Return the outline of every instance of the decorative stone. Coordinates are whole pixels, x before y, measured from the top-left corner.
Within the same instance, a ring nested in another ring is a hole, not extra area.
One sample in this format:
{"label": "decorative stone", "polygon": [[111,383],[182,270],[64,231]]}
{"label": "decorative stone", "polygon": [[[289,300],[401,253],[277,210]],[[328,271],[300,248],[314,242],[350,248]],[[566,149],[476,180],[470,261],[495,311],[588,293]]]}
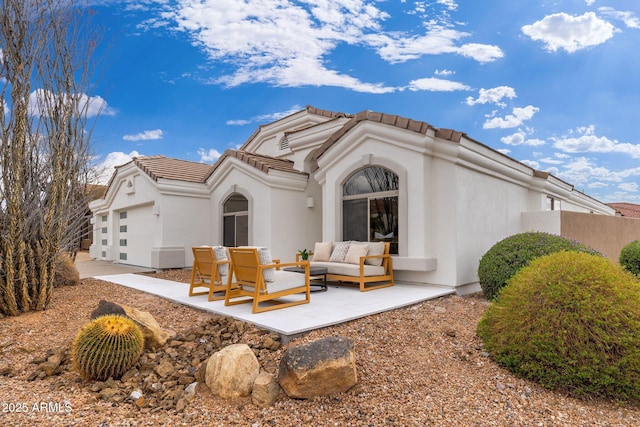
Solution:
{"label": "decorative stone", "polygon": [[277,377],[273,374],[262,370],[254,382],[251,395],[252,401],[255,405],[262,407],[268,407],[273,405],[277,399],[280,392],[280,387],[277,381]]}
{"label": "decorative stone", "polygon": [[354,346],[353,341],[346,337],[328,337],[307,344],[289,348],[283,355],[280,364],[278,380],[285,393],[290,397],[304,399],[336,393],[345,392],[357,383]]}
{"label": "decorative stone", "polygon": [[93,310],[90,316],[92,320],[105,315],[115,314],[117,315],[126,316],[126,313],[123,308],[119,305],[115,303],[108,301],[104,300],[100,300],[97,307]]}
{"label": "decorative stone", "polygon": [[163,346],[171,335],[168,331],[163,330],[153,316],[148,312],[142,311],[135,308],[124,305],[121,305],[125,312],[127,317],[131,318],[141,329],[145,340],[145,349],[154,350]]}
{"label": "decorative stone", "polygon": [[145,341],[145,348],[152,351],[163,346],[171,335],[168,331],[163,330],[153,316],[148,312],[142,311],[132,307],[122,304],[101,300],[91,314],[91,320],[104,315],[115,314],[125,316],[131,319],[141,328]]}
{"label": "decorative stone", "polygon": [[234,344],[228,346],[212,355],[207,363],[205,378],[206,385],[210,388],[213,393],[223,398],[229,398],[246,397],[250,395],[254,381],[259,374],[260,368],[259,363],[255,355],[249,346],[245,344]]}
{"label": "decorative stone", "polygon": [[164,379],[171,375],[175,370],[175,367],[167,360],[162,360],[155,369],[156,374],[160,377]]}

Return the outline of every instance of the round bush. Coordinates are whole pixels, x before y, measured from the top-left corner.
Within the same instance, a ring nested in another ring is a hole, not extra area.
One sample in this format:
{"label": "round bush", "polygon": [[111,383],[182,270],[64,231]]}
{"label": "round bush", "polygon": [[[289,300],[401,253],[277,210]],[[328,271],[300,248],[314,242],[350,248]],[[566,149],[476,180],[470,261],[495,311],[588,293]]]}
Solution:
{"label": "round bush", "polygon": [[478,270],[479,283],[484,294],[488,300],[494,300],[510,278],[520,269],[536,258],[560,251],[577,251],[600,255],[598,251],[574,240],[560,236],[541,232],[527,232],[510,236],[497,243],[486,252],[480,260]]}
{"label": "round bush", "polygon": [[578,396],[593,396],[627,400],[640,398],[640,283],[620,266],[603,257],[577,252],[560,252],[538,258],[519,271],[490,306],[478,325],[477,332],[484,342],[485,348],[496,362],[519,376],[535,381],[548,388],[559,390]]}
{"label": "round bush", "polygon": [[640,239],[635,241],[631,242],[622,248],[619,258],[619,263],[628,271],[632,273],[637,276],[640,276]]}

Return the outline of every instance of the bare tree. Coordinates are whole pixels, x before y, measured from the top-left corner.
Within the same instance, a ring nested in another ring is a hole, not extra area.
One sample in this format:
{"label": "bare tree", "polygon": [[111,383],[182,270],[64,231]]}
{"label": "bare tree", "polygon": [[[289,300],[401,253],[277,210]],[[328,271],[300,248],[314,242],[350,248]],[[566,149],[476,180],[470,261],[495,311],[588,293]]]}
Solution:
{"label": "bare tree", "polygon": [[90,9],[80,7],[75,0],[0,0],[0,79],[3,109],[0,113],[0,314],[16,315],[22,312],[46,309],[51,300],[56,261],[61,251],[74,251],[81,218],[87,209],[85,198],[89,163],[91,124],[102,106],[92,102],[92,98],[87,94],[92,85],[95,64],[93,57],[97,40],[89,25]]}

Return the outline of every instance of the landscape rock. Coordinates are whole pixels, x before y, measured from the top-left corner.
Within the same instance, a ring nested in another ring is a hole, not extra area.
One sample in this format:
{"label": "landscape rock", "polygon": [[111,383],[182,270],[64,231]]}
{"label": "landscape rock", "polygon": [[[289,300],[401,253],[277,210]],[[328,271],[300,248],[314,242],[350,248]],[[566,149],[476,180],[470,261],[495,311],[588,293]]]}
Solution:
{"label": "landscape rock", "polygon": [[353,341],[346,337],[339,337],[333,336],[314,341],[310,343],[290,348],[286,350],[281,359],[278,380],[285,393],[290,397],[304,399],[347,391],[357,383],[354,346]]}
{"label": "landscape rock", "polygon": [[124,310],[127,317],[131,318],[141,329],[145,340],[145,348],[152,350],[162,347],[171,336],[170,332],[164,330],[150,313],[136,309],[136,308],[121,304],[121,306]]}
{"label": "landscape rock", "polygon": [[117,315],[126,316],[125,310],[119,305],[115,303],[104,300],[100,300],[97,307],[92,311],[90,316],[91,320],[95,319],[102,316],[114,314]]}
{"label": "landscape rock", "polygon": [[205,381],[207,385],[213,393],[223,398],[229,398],[246,397],[250,395],[253,384],[260,371],[260,365],[255,355],[251,349],[247,344],[234,344],[226,347],[212,355],[208,360],[205,376]]}
{"label": "landscape rock", "polygon": [[278,383],[276,375],[262,370],[254,382],[251,395],[252,401],[255,405],[262,407],[268,407],[273,405],[277,399],[281,389]]}

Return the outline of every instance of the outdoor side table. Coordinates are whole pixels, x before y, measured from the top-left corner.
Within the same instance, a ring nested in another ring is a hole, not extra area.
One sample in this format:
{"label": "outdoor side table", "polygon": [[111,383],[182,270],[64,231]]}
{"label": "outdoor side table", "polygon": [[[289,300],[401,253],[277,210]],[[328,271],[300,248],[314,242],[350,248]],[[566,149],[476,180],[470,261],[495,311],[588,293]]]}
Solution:
{"label": "outdoor side table", "polygon": [[[310,286],[317,287],[317,289],[310,290],[312,292],[324,292],[328,290],[327,281],[327,273],[328,271],[326,267],[309,267],[310,277]],[[289,271],[304,274],[306,269],[302,267],[287,267],[282,269],[285,271]],[[311,282],[311,278],[318,278],[322,275],[322,282],[315,279]]]}

